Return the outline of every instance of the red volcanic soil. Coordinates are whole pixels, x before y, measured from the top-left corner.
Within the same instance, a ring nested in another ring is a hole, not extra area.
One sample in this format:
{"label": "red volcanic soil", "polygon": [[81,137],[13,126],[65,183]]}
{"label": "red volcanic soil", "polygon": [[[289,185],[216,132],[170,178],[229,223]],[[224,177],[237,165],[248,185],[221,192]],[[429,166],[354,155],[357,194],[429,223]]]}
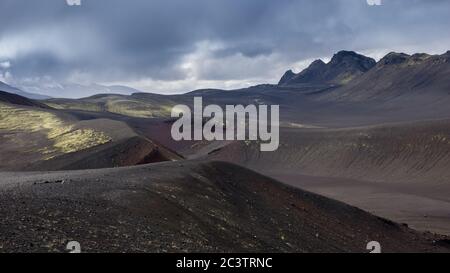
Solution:
{"label": "red volcanic soil", "polygon": [[280,180],[291,185],[312,191],[359,207],[376,214],[398,222],[407,223],[415,228],[445,234],[450,234],[449,163],[450,159],[450,121],[441,120],[341,129],[285,129],[281,131],[281,144],[279,150],[273,153],[260,153],[258,143],[235,142],[219,149],[211,143],[208,158],[236,163]]}

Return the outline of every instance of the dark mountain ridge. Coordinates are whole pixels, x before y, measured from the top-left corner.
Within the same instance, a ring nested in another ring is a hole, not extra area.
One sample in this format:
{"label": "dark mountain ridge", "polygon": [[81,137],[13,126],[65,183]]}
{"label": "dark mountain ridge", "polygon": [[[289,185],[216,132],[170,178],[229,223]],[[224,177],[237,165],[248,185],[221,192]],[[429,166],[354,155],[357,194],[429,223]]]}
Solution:
{"label": "dark mountain ridge", "polygon": [[50,109],[50,107],[44,104],[22,96],[15,94],[2,91],[0,91],[0,102],[24,106],[32,106],[42,108]]}
{"label": "dark mountain ridge", "polygon": [[350,81],[354,78],[366,72],[376,65],[376,61],[373,59],[351,51],[340,51],[334,55],[329,63],[325,63],[321,60],[316,60],[307,68],[298,74],[293,73],[291,70],[287,71],[280,81],[278,85],[312,84],[344,84]]}
{"label": "dark mountain ridge", "polygon": [[424,103],[426,102],[447,100],[450,93],[450,52],[440,55],[430,55],[422,53],[411,55],[392,52],[383,57],[374,67],[335,91],[324,95],[327,100],[353,101],[372,100],[385,100],[398,99],[407,96],[410,101],[414,97]]}
{"label": "dark mountain ridge", "polygon": [[[146,93],[136,93],[132,95],[102,95],[77,100],[55,99],[45,101],[49,106],[59,109],[104,112],[139,118],[168,118],[173,106],[179,104],[191,105],[195,96],[202,96],[204,103],[224,105],[233,104],[275,104],[281,107],[281,116],[284,121],[291,121],[329,127],[371,125],[379,123],[431,119],[450,118],[450,95],[450,52],[441,55],[390,53],[376,63],[374,60],[350,51],[341,51],[327,64],[319,60],[312,63],[309,68],[298,74],[288,70],[281,81],[282,85],[261,85],[233,90],[203,89],[180,95],[161,95]],[[294,75],[293,79],[302,79],[304,83],[289,84],[289,79]]]}

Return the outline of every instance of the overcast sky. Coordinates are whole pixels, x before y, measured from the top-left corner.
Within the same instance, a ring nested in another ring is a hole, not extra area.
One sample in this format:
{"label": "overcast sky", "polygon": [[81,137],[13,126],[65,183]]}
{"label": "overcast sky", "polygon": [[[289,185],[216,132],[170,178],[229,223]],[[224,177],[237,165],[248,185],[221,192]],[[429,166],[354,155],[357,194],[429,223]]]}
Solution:
{"label": "overcast sky", "polygon": [[68,83],[90,84],[94,83],[127,85],[148,92],[167,93],[178,93],[200,88],[236,88],[262,83],[276,83],[286,69],[292,69],[297,72],[309,64],[312,60],[320,58],[327,60],[338,50],[353,50],[377,58],[390,51],[440,53],[450,50],[450,0],[383,0],[381,6],[369,6],[365,0],[114,0],[82,0],[82,5],[78,7],[66,5],[66,0],[0,0],[0,80],[28,89],[33,86],[39,86],[40,92],[59,97],[77,95],[66,94],[54,87]]}

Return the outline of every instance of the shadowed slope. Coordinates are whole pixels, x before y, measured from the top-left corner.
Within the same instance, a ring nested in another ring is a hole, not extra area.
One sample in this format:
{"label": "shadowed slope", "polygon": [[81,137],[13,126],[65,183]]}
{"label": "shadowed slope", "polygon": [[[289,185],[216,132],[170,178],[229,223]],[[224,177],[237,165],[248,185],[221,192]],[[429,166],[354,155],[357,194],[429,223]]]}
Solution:
{"label": "shadowed slope", "polygon": [[[182,158],[175,153],[154,143],[148,139],[135,134],[132,134],[124,138],[120,138],[110,143],[75,153],[61,155],[52,159],[31,164],[23,169],[29,171],[39,171],[44,170],[48,171],[67,170],[93,169],[130,166],[167,161],[174,161]],[[118,125],[123,127],[123,124]]]}
{"label": "shadowed slope", "polygon": [[52,109],[51,108],[44,104],[24,97],[20,96],[19,95],[6,92],[0,91],[0,102],[18,105],[27,106],[31,106],[48,109]]}
{"label": "shadowed slope", "polygon": [[216,159],[225,160],[243,165],[261,171],[265,171],[289,173],[299,173],[308,175],[327,176],[361,179],[380,182],[389,181],[395,181],[409,183],[417,182],[432,185],[448,184],[450,155],[450,120],[408,123],[344,129],[281,129],[279,149],[273,153],[264,153],[259,151],[260,144],[256,142],[235,142],[219,150],[211,152],[210,157]]}
{"label": "shadowed slope", "polygon": [[[385,252],[449,251],[432,242],[435,238],[418,233],[345,204],[286,186],[271,179],[234,165],[222,163],[180,162],[114,169],[90,170],[77,172],[22,174],[3,174],[0,183],[0,251],[12,252],[17,251],[63,251],[67,241],[76,240],[80,242],[84,252],[142,252],[367,252],[366,245],[369,241],[375,240],[381,243]],[[11,225],[18,228],[11,231]]]}
{"label": "shadowed slope", "polygon": [[449,166],[450,158],[450,122],[446,120],[438,121],[420,122],[345,129],[282,129],[281,134],[281,144],[277,151],[269,154],[260,152],[258,143],[246,142],[235,142],[224,147],[211,144],[201,149],[211,151],[208,157],[217,160],[224,160],[242,165],[290,184],[363,208],[381,216],[410,225],[421,230],[427,230],[444,234],[450,234],[450,186],[449,182],[450,172]]}

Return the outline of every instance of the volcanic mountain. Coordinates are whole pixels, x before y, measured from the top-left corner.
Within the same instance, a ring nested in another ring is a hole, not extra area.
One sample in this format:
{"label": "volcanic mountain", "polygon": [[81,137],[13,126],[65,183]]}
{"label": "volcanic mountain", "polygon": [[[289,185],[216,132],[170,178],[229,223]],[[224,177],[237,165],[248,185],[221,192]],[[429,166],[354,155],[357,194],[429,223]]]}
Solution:
{"label": "volcanic mountain", "polygon": [[117,114],[134,118],[169,118],[171,107],[178,104],[191,105],[195,96],[202,96],[205,104],[231,105],[238,104],[280,104],[280,114],[283,121],[290,122],[297,122],[330,127],[372,125],[389,122],[401,122],[415,120],[447,118],[450,114],[448,91],[450,87],[449,53],[438,55],[416,54],[411,56],[404,54],[390,53],[377,63],[372,59],[350,51],[339,51],[327,65],[319,60],[312,63],[310,67],[298,74],[288,71],[280,81],[280,85],[261,85],[235,90],[222,90],[212,89],[198,90],[181,95],[166,96],[146,93],[137,93],[130,95],[120,95],[104,94],[81,99],[52,99],[44,101],[48,105],[57,109],[88,111]]}
{"label": "volcanic mountain", "polygon": [[298,74],[293,73],[292,70],[287,71],[279,82],[279,85],[314,84],[325,84],[338,85],[347,83],[356,77],[366,72],[375,66],[376,63],[374,59],[361,55],[351,51],[341,51],[335,54],[329,63],[325,63],[321,60],[316,60],[307,68]]}
{"label": "volcanic mountain", "polygon": [[357,101],[368,100],[386,100],[397,99],[406,97],[413,98],[420,98],[422,103],[434,101],[438,102],[443,99],[447,101],[450,93],[450,51],[441,55],[418,54],[410,55],[399,53],[391,53],[387,55],[378,62],[375,67],[351,81],[346,85],[334,91],[324,95],[324,99],[333,100]]}

